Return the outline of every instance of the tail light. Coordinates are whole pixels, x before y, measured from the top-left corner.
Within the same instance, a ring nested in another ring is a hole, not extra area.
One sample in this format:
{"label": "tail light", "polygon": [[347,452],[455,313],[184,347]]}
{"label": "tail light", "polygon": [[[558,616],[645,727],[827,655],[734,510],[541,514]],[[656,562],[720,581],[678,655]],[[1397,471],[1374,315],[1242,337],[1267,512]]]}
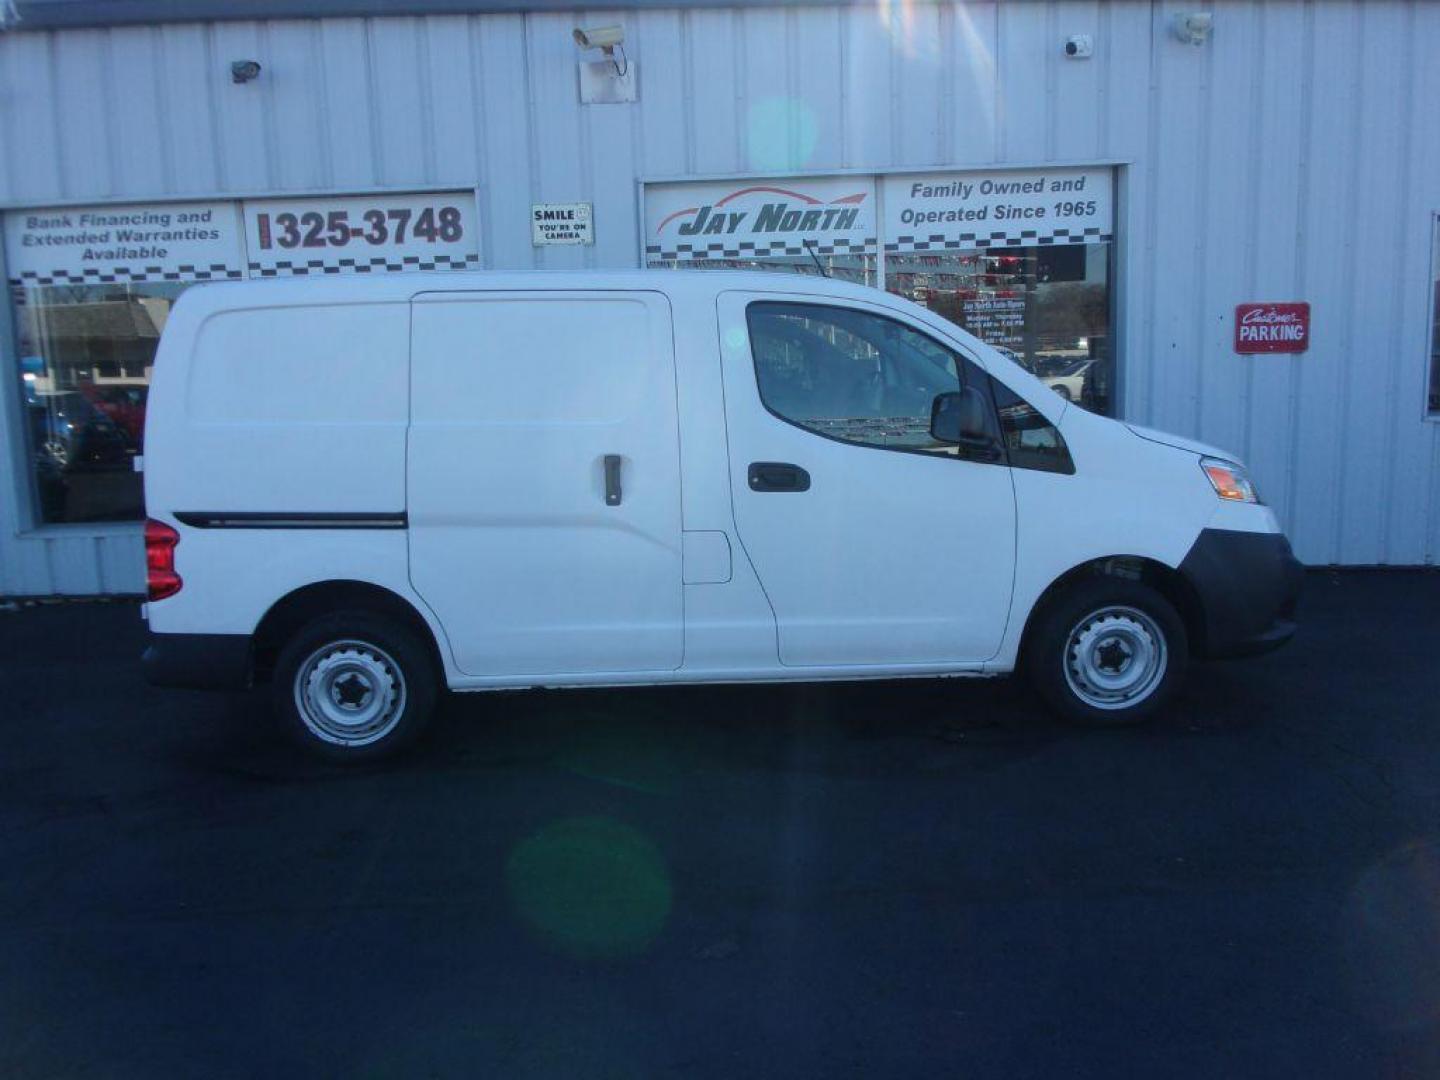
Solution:
{"label": "tail light", "polygon": [[162,522],[150,519],[145,522],[144,536],[146,555],[148,600],[157,601],[178,593],[182,587],[183,581],[175,570],[174,550],[180,539],[178,532],[172,527]]}

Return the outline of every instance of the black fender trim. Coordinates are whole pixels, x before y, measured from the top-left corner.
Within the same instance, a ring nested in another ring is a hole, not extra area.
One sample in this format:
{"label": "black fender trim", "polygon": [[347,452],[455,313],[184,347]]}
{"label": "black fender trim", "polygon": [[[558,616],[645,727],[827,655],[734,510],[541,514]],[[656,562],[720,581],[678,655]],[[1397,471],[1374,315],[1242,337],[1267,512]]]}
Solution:
{"label": "black fender trim", "polygon": [[1304,572],[1283,534],[1204,529],[1180,565],[1179,571],[1197,593],[1203,610],[1204,634],[1200,656],[1209,659],[1262,654],[1285,644],[1295,633],[1297,607]]}
{"label": "black fender trim", "polygon": [[251,682],[251,636],[244,634],[166,634],[150,632],[148,645],[142,654],[141,663],[146,680],[153,685],[178,688],[231,690],[248,688]]}

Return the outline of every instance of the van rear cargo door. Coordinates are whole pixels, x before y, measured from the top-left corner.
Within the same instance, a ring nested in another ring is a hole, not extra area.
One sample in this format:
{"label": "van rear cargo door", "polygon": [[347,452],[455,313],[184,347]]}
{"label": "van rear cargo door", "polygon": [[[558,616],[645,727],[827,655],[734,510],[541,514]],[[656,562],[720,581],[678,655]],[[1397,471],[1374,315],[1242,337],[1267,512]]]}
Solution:
{"label": "van rear cargo door", "polygon": [[442,622],[458,669],[474,676],[552,675],[673,670],[681,665],[683,648],[680,475],[671,315],[667,298],[652,292],[457,292],[419,294],[412,305],[411,404],[407,469],[411,582]]}

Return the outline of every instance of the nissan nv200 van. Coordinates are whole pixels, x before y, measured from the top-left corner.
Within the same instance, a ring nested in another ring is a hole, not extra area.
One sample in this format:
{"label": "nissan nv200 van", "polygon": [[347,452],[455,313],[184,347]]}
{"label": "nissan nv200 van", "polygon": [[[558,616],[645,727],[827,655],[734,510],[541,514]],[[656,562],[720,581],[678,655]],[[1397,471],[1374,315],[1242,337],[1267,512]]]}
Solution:
{"label": "nissan nv200 van", "polygon": [[1301,572],[1275,519],[1232,454],[1087,412],[950,322],[886,292],[818,277],[744,272],[628,271],[575,274],[397,274],[223,283],[187,290],[163,330],[146,417],[147,675],[159,685],[239,687],[269,681],[282,723],[306,745],[340,760],[380,756],[417,737],[444,687],[451,690],[999,675],[1022,668],[1054,709],[1085,724],[1126,724],[1152,715],[1176,695],[1189,660],[1261,652],[1289,639]]}

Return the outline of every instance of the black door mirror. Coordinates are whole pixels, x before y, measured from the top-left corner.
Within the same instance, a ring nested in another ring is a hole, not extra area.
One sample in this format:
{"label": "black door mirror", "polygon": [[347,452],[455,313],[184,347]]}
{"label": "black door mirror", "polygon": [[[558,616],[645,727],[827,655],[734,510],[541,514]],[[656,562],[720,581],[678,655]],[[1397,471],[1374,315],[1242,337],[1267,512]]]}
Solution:
{"label": "black door mirror", "polygon": [[941,393],[932,400],[930,435],[938,442],[957,445],[971,449],[996,449],[990,417],[990,404],[985,394],[975,387],[967,387],[960,391]]}

